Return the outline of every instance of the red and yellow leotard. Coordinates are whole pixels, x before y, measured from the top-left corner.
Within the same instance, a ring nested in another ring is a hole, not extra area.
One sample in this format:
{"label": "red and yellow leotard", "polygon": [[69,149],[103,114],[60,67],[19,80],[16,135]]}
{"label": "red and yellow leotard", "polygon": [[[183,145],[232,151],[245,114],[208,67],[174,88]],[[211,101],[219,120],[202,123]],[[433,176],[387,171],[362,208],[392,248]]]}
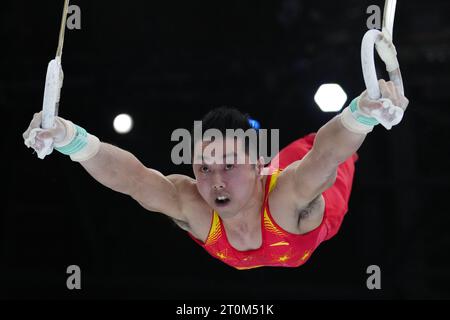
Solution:
{"label": "red and yellow leotard", "polygon": [[293,162],[303,158],[312,147],[315,136],[314,132],[291,143],[278,154],[278,168],[273,168],[273,173],[267,178],[261,216],[262,244],[260,248],[254,250],[240,251],[232,247],[228,241],[222,221],[217,212],[213,211],[210,231],[205,243],[198,240],[189,233],[192,239],[200,245],[214,257],[237,269],[248,269],[266,266],[297,267],[305,263],[320,243],[333,237],[339,229],[344,216],[348,209],[348,202],[351,190],[354,171],[354,163],[359,157],[355,154],[339,166],[335,183],[322,194],[325,200],[324,218],[319,226],[308,233],[300,235],[291,233],[284,230],[276,223],[271,214],[268,204],[268,198],[271,191],[276,185],[279,172]]}

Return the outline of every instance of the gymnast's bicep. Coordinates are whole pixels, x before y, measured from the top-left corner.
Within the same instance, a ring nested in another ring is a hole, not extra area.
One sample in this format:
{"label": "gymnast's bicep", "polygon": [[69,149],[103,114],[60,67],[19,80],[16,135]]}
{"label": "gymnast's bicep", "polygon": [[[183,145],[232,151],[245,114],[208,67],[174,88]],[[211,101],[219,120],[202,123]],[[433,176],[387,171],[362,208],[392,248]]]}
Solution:
{"label": "gymnast's bicep", "polygon": [[175,175],[165,176],[158,171],[148,168],[143,168],[136,180],[130,196],[146,209],[153,212],[159,212],[179,221],[188,221],[183,212],[183,207],[181,194],[184,192],[185,186],[192,178],[182,175]]}

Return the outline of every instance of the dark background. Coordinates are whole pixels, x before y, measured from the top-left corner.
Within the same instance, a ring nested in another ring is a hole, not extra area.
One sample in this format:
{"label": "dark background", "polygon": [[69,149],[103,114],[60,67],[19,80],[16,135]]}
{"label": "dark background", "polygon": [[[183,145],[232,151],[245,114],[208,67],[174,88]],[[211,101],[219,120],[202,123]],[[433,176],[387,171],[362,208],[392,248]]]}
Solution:
{"label": "dark background", "polygon": [[[47,63],[55,56],[63,1],[1,1],[1,68],[0,105],[3,118],[2,133],[2,200],[0,222],[0,298],[33,298],[260,299],[411,299],[450,298],[450,244],[448,199],[450,195],[448,138],[450,91],[449,63],[450,49],[449,1],[398,0],[394,36],[410,105],[403,121],[390,131],[377,127],[360,149],[349,211],[337,236],[319,247],[308,263],[299,268],[263,268],[246,271],[237,271],[211,257],[165,216],[146,211],[129,197],[109,190],[92,179],[79,164],[56,152],[42,161],[23,145],[22,135],[34,113],[41,109]],[[322,113],[313,102],[314,93],[323,82],[338,82],[352,99],[365,89],[360,66],[360,43],[366,29],[366,8],[371,4],[384,5],[384,1],[311,1],[291,0],[269,1],[70,1],[81,8],[81,30],[66,30],[63,63],[65,76],[59,115],[82,126],[102,140],[119,146],[133,153],[145,164],[166,174],[176,173],[191,174],[190,166],[174,166],[170,159],[172,130],[189,127],[208,110],[221,105],[235,106],[259,119],[264,128],[280,128],[281,148],[298,137],[317,130],[337,113]],[[112,128],[113,117],[122,112],[130,113],[135,121],[133,132],[120,136]],[[69,291],[66,287],[66,268],[74,263],[82,269],[82,291]],[[371,291],[366,288],[366,268],[373,264],[381,267],[383,289]],[[386,78],[382,63],[378,63],[380,77]]]}

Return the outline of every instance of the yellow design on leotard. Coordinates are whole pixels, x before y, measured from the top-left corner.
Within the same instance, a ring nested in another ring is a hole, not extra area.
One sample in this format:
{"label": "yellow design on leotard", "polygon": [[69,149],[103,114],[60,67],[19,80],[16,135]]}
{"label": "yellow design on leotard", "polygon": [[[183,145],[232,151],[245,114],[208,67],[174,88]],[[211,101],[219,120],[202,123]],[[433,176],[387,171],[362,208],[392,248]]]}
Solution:
{"label": "yellow design on leotard", "polygon": [[222,235],[220,220],[218,214],[214,211],[213,215],[213,219],[211,227],[210,232],[207,239],[205,243],[206,246],[214,244]]}

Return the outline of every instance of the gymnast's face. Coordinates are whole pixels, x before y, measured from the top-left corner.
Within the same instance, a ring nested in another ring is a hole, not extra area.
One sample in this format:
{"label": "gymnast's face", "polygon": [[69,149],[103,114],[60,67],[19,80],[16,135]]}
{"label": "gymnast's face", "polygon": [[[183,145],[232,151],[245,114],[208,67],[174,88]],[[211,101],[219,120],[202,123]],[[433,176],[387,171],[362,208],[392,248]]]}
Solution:
{"label": "gymnast's face", "polygon": [[249,203],[257,188],[257,184],[259,180],[258,165],[250,163],[250,156],[245,153],[243,141],[239,139],[227,138],[211,142],[200,141],[195,145],[193,170],[196,178],[198,191],[206,202],[221,215],[222,218],[231,217],[235,215]]}

